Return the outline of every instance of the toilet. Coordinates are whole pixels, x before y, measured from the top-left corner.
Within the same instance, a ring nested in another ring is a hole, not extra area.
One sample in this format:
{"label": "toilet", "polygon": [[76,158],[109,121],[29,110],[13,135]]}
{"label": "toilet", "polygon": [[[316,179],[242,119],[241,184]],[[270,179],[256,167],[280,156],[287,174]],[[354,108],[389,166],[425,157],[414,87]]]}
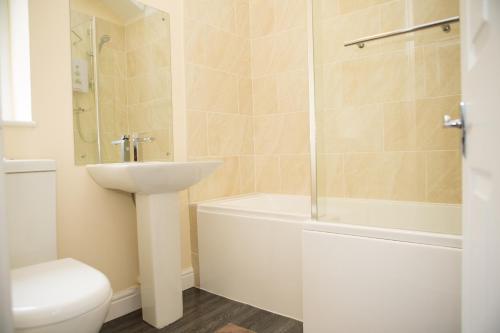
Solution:
{"label": "toilet", "polygon": [[103,273],[88,265],[71,258],[57,259],[55,209],[56,202],[55,161],[49,160],[4,160],[6,191],[6,212],[9,231],[9,251],[11,267],[12,303],[15,329],[15,333],[98,333],[103,323],[109,309],[112,296],[112,290],[108,279]]}

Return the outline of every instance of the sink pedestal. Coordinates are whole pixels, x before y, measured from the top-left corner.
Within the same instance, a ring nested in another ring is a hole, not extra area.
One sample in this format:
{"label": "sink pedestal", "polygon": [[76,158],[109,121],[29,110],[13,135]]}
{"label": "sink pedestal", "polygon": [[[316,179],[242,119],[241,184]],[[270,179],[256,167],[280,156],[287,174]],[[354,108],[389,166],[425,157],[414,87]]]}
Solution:
{"label": "sink pedestal", "polygon": [[178,193],[197,183],[215,171],[223,163],[219,161],[166,162],[139,162],[87,165],[88,172],[98,184],[107,189],[123,191],[136,194],[136,211],[138,231],[139,262],[141,278],[141,291],[143,318],[146,322],[157,328],[162,328],[182,317],[183,313],[182,295],[180,230],[179,197]]}
{"label": "sink pedestal", "polygon": [[136,193],[136,211],[138,230],[139,264],[140,268],[142,311],[144,321],[157,328],[161,328],[181,318],[183,313],[181,270],[179,196],[177,192],[176,193],[146,194]]}

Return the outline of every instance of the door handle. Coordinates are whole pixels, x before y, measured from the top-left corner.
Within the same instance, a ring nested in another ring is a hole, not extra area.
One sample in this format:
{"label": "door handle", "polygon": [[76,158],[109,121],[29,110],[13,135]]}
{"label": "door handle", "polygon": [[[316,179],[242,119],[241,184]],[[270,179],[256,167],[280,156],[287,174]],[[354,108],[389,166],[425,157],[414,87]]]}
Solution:
{"label": "door handle", "polygon": [[443,120],[443,127],[446,128],[456,128],[461,130],[462,134],[461,140],[462,142],[462,153],[465,158],[466,156],[466,131],[465,122],[466,124],[465,117],[465,110],[466,112],[465,103],[461,101],[460,106],[460,118],[454,119],[453,119],[448,115],[444,115]]}
{"label": "door handle", "polygon": [[456,119],[452,119],[451,116],[447,115],[444,115],[443,120],[443,127],[448,128],[455,128],[462,129],[463,127],[463,122],[461,118]]}

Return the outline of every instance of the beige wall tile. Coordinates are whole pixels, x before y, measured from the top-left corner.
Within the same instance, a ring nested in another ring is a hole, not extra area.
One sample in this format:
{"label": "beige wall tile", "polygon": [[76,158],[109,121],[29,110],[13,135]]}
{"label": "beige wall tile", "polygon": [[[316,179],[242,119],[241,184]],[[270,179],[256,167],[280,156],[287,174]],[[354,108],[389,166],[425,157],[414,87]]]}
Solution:
{"label": "beige wall tile", "polygon": [[384,32],[405,28],[406,26],[406,0],[398,0],[389,2],[381,7],[381,30]]}
{"label": "beige wall tile", "polygon": [[315,21],[320,21],[320,19],[326,19],[334,17],[338,15],[339,14],[338,1],[339,0],[313,0],[313,10],[315,17]]}
{"label": "beige wall tile", "polygon": [[298,27],[275,36],[275,46],[272,61],[272,71],[276,73],[295,70],[305,70],[307,67],[307,36],[306,29]]}
{"label": "beige wall tile", "polygon": [[278,152],[282,154],[305,154],[309,153],[309,116],[307,112],[296,112],[298,113],[285,114],[283,117],[283,130],[280,136],[279,147]]}
{"label": "beige wall tile", "polygon": [[384,117],[384,123],[383,127],[384,131],[384,151],[409,151],[416,150],[417,144],[417,105],[413,102],[398,102],[394,103],[382,104],[382,108]]}
{"label": "beige wall tile", "polygon": [[369,7],[391,1],[393,0],[338,0],[339,4],[339,9],[342,14],[350,13],[351,12]]}
{"label": "beige wall tile", "polygon": [[255,156],[255,184],[257,192],[272,193],[281,193],[281,183],[280,164],[280,160],[278,156]]}
{"label": "beige wall tile", "polygon": [[372,103],[403,101],[411,98],[413,89],[412,84],[412,70],[407,52],[394,52],[344,63],[342,76],[343,82],[343,100],[346,105],[360,105]]}
{"label": "beige wall tile", "polygon": [[204,34],[206,37],[206,65],[214,69],[219,69],[234,74],[249,75],[250,71],[250,44],[247,38],[238,36],[233,34],[207,26],[205,27],[208,31]]}
{"label": "beige wall tile", "polygon": [[184,28],[185,58],[186,62],[196,64],[206,64],[207,50],[208,45],[207,44],[208,37],[207,36],[208,32],[205,25],[201,24],[196,20],[187,18],[185,21]]}
{"label": "beige wall tile", "polygon": [[208,135],[208,145],[209,155],[214,156],[224,156],[230,155],[253,154],[253,129],[251,117],[240,115],[209,113],[207,121]]}
{"label": "beige wall tile", "polygon": [[280,157],[281,190],[282,193],[289,194],[309,195],[311,191],[310,166],[310,156],[307,155],[303,156],[298,155],[294,156],[288,155]]}
{"label": "beige wall tile", "polygon": [[199,112],[187,111],[187,121],[188,143],[187,141],[188,156],[191,157],[208,156],[207,129],[207,116],[205,112]]}
{"label": "beige wall tile", "polygon": [[280,142],[280,136],[284,129],[284,120],[283,115],[269,115],[265,116],[255,116],[253,120],[254,122],[254,135],[255,153],[258,154],[267,154],[267,155],[275,153],[278,151]]}
{"label": "beige wall tile", "polygon": [[[251,66],[252,78],[254,78],[266,75],[272,74],[273,56],[274,58],[275,38],[272,36],[266,37],[251,39]],[[251,20],[251,26],[253,23]]]}
{"label": "beige wall tile", "polygon": [[277,96],[277,112],[284,113],[302,111],[308,111],[308,78],[307,71],[298,71],[286,72],[278,75],[276,80]]}
{"label": "beige wall tile", "polygon": [[245,193],[251,193],[255,192],[255,158],[252,154],[252,156],[239,156],[240,174],[240,193],[244,194]]}
{"label": "beige wall tile", "polygon": [[274,31],[275,21],[275,15],[274,0],[250,0],[250,37],[254,38],[263,36],[268,35]]}
{"label": "beige wall tile", "polygon": [[187,65],[186,81],[187,107],[192,109],[221,112],[234,113],[238,112],[238,78],[229,74],[192,65]]}
{"label": "beige wall tile", "polygon": [[278,34],[251,40],[252,74],[254,78],[277,73],[294,70],[305,70],[307,66],[307,36],[305,28],[295,28]]}
{"label": "beige wall tile", "polygon": [[457,0],[412,0],[413,15],[413,19],[415,24],[422,24],[436,20],[444,19],[450,17],[459,15],[459,1]]}
{"label": "beige wall tile", "polygon": [[214,173],[189,189],[189,194],[190,202],[196,202],[222,197],[236,195],[240,193],[240,178],[239,157],[226,157],[222,158],[223,162],[223,165],[217,169]]}
{"label": "beige wall tile", "polygon": [[369,105],[364,107],[346,108],[339,110],[328,110],[325,112],[324,123],[319,126],[322,126],[326,147],[325,152],[329,153],[350,152],[368,152],[381,151],[383,142],[383,114],[378,105]]}
{"label": "beige wall tile", "polygon": [[293,28],[306,26],[306,20],[307,4],[306,0],[274,0],[275,22],[275,31],[279,32],[288,30]]}
{"label": "beige wall tile", "polygon": [[236,33],[240,36],[248,38],[250,35],[250,5],[248,0],[235,0],[235,6],[236,28]]}
{"label": "beige wall tile", "polygon": [[253,108],[253,103],[252,98],[253,100],[252,80],[248,78],[240,78],[238,82],[239,82],[238,91],[238,106],[240,114],[252,115],[254,113]]}
{"label": "beige wall tile", "polygon": [[417,56],[417,71],[423,71],[424,75],[423,79],[425,87],[424,93],[424,97],[433,97],[451,95],[460,95],[460,46],[458,40],[443,44],[435,44],[423,47]]}
{"label": "beige wall tile", "polygon": [[252,80],[253,96],[253,112],[255,115],[259,115],[276,113],[278,109],[277,88],[276,76],[267,76]]}
{"label": "beige wall tile", "polygon": [[305,154],[309,152],[309,143],[308,112],[298,112],[294,113],[262,116],[256,116],[254,119],[254,132],[255,154]]}
{"label": "beige wall tile", "polygon": [[427,173],[427,200],[431,202],[457,203],[461,203],[462,199],[462,195],[461,191],[462,185],[462,181],[461,177],[462,173],[461,163],[462,159],[460,151],[436,151],[436,152],[427,152],[427,161],[426,165]]}
{"label": "beige wall tile", "polygon": [[318,195],[321,197],[343,197],[345,194],[344,173],[343,168],[343,155],[339,154],[329,155],[322,154],[318,155],[317,172],[317,185]]}
{"label": "beige wall tile", "polygon": [[421,201],[425,201],[425,153],[403,152],[401,153],[377,153],[355,154],[345,154],[344,169],[346,180],[346,196],[362,198],[400,200]]}
{"label": "beige wall tile", "polygon": [[316,86],[317,92],[321,93],[323,102],[323,107],[329,109],[340,109],[343,104],[343,93],[342,64],[338,63],[333,64],[327,64],[323,66],[323,70],[321,72],[322,75],[317,79]]}
{"label": "beige wall tile", "polygon": [[185,10],[185,16],[191,19],[194,19],[202,23],[211,25],[220,29],[230,32],[236,32],[236,20],[234,4],[233,0],[185,0],[184,6]]}

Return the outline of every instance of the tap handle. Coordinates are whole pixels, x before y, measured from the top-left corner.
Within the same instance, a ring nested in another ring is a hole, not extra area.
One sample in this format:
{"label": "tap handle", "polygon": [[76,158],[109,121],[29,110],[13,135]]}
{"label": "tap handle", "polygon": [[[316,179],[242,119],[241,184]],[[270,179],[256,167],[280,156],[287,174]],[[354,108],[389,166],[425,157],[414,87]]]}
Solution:
{"label": "tap handle", "polygon": [[112,145],[120,145],[120,158],[121,162],[129,162],[130,160],[130,150],[129,139],[129,135],[122,135],[120,139],[119,140],[111,141]]}
{"label": "tap handle", "polygon": [[112,141],[111,143],[114,145],[118,145],[129,141],[130,139],[129,135],[122,135],[120,139]]}

